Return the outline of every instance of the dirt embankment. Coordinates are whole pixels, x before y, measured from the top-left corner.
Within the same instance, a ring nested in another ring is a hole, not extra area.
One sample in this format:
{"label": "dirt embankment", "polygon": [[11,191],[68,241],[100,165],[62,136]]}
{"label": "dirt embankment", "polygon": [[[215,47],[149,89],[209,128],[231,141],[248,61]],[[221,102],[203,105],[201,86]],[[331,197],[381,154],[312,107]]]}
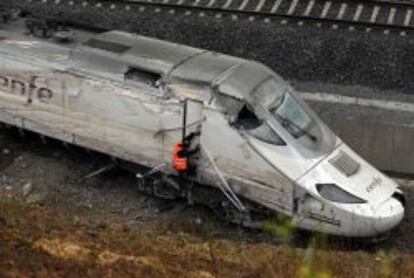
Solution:
{"label": "dirt embankment", "polygon": [[1,197],[0,202],[0,242],[2,247],[0,253],[0,275],[13,276],[29,276],[33,274],[46,277],[62,276],[81,277],[85,276],[124,277],[130,276],[145,277],[213,277],[216,271],[225,276],[239,276],[243,274],[254,274],[261,269],[256,265],[261,261],[266,262],[266,255],[262,255],[254,249],[248,249],[248,256],[255,256],[258,260],[253,264],[242,262],[242,257],[233,257],[232,252],[238,252],[225,243],[211,242],[192,238],[185,235],[166,235],[150,233],[142,233],[125,228],[121,229],[113,228],[103,225],[98,227],[89,225],[81,220],[71,218],[42,207],[22,205],[18,200]]}
{"label": "dirt embankment", "polygon": [[34,275],[41,277],[83,277],[88,276],[111,277],[334,277],[414,277],[414,255],[386,252],[366,253],[362,251],[338,251],[316,248],[311,243],[307,249],[295,248],[284,245],[238,243],[226,240],[211,238],[207,236],[196,236],[185,233],[142,232],[124,227],[117,228],[105,225],[95,226],[78,218],[56,213],[53,209],[36,205],[27,205],[16,199],[1,195],[0,203],[0,277],[26,277]]}

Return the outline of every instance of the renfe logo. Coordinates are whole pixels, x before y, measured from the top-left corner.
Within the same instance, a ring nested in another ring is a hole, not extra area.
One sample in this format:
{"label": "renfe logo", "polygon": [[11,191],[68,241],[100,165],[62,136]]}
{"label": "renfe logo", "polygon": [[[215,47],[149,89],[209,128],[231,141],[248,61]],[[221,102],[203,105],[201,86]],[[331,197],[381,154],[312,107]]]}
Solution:
{"label": "renfe logo", "polygon": [[27,97],[28,103],[32,103],[34,97],[42,102],[47,103],[53,96],[53,91],[48,88],[42,87],[37,87],[35,83],[38,76],[31,76],[29,82],[5,76],[0,75],[0,88],[7,88],[10,93],[15,94],[19,94]]}

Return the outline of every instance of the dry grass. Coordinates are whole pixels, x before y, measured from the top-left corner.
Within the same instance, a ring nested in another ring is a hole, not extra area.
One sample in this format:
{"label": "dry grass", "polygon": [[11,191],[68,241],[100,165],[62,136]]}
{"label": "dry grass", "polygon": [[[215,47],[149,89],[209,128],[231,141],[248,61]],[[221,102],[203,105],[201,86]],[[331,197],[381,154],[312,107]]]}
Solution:
{"label": "dry grass", "polygon": [[305,249],[293,248],[288,245],[244,244],[206,238],[200,238],[186,234],[156,234],[142,233],[124,228],[114,228],[103,225],[99,226],[84,223],[77,218],[59,214],[45,207],[27,206],[16,199],[0,197],[0,277],[25,277],[35,275],[39,277],[172,277],[385,277],[414,277],[414,256],[407,254],[396,254],[389,251],[370,253],[359,251],[332,251],[322,248],[314,241]]}

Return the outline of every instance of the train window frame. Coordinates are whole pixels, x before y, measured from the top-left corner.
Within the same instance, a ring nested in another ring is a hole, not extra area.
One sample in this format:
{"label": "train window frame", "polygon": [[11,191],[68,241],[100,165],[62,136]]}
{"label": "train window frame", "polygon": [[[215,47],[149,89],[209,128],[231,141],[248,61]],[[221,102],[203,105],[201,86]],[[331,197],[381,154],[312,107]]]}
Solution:
{"label": "train window frame", "polygon": [[124,81],[127,83],[135,85],[137,84],[153,88],[155,89],[160,87],[162,78],[162,75],[158,73],[151,71],[146,70],[135,66],[129,66],[127,70],[123,73]]}
{"label": "train window frame", "polygon": [[233,121],[232,126],[236,129],[253,137],[265,143],[277,146],[286,146],[287,144],[279,134],[271,127],[267,121],[259,118],[253,109],[252,110],[246,102],[239,112],[236,119]]}

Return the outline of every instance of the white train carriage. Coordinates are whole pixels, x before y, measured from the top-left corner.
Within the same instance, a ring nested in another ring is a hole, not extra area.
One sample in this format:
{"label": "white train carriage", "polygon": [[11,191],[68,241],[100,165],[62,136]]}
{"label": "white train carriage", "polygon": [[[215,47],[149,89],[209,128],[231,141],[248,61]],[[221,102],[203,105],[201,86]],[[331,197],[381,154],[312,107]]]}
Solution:
{"label": "white train carriage", "polygon": [[[337,235],[360,237],[376,236],[388,232],[402,220],[404,214],[403,195],[394,182],[361,158],[339,139],[297,95],[293,88],[267,67],[255,62],[163,41],[116,31],[93,34],[78,29],[73,42],[62,43],[53,39],[37,38],[26,35],[21,22],[14,22],[3,26],[0,32],[0,121],[8,124],[90,149],[152,169],[142,175],[147,177],[153,174],[165,182],[153,182],[153,192],[167,187],[183,196],[220,207],[232,221],[247,224],[257,223],[252,211],[263,213],[277,212],[289,216],[301,228]],[[196,170],[191,174],[174,172],[167,166],[174,154],[174,145],[190,134],[196,134],[200,151],[192,159]],[[218,195],[210,195],[206,189],[217,188]],[[205,190],[196,193],[197,187]]]}

